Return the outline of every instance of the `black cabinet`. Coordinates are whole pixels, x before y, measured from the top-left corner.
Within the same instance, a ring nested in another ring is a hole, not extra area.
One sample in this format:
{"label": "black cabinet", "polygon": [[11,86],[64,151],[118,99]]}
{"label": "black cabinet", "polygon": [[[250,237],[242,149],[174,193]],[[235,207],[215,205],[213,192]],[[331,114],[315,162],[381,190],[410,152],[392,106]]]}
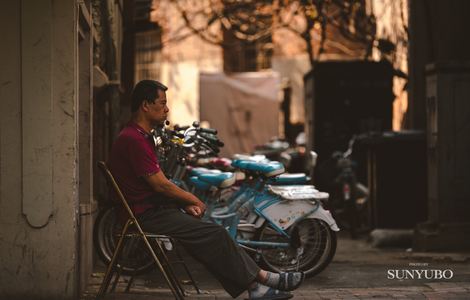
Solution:
{"label": "black cabinet", "polygon": [[318,153],[320,162],[328,158],[334,150],[346,150],[348,141],[353,134],[371,131],[384,131],[391,130],[392,122],[392,105],[394,98],[392,89],[393,81],[393,67],[387,62],[355,61],[328,61],[318,63],[313,70],[304,76],[306,119],[305,127],[308,140],[308,148],[314,150]]}
{"label": "black cabinet", "polygon": [[370,191],[370,214],[373,228],[413,228],[419,223],[427,220],[427,163],[425,133],[421,131],[406,131],[404,132],[386,132],[378,136],[362,139],[357,146],[359,152],[367,153],[368,184]]}

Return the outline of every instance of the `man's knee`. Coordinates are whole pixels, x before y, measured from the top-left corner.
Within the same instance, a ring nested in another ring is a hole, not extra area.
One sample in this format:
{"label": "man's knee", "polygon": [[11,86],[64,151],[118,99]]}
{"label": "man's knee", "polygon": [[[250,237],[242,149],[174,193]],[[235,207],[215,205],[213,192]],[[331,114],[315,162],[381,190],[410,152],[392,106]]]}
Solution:
{"label": "man's knee", "polygon": [[228,235],[228,232],[225,227],[222,226],[218,224],[214,224],[214,227],[218,229],[216,229],[220,234],[227,235]]}
{"label": "man's knee", "polygon": [[226,229],[222,226],[217,224],[211,223],[207,223],[208,225],[208,231],[210,231],[212,235],[213,235],[220,239],[229,238],[231,238],[230,237]]}
{"label": "man's knee", "polygon": [[224,240],[230,243],[234,242],[233,238],[232,237],[228,231],[223,226],[217,225],[217,230],[219,238],[221,241]]}

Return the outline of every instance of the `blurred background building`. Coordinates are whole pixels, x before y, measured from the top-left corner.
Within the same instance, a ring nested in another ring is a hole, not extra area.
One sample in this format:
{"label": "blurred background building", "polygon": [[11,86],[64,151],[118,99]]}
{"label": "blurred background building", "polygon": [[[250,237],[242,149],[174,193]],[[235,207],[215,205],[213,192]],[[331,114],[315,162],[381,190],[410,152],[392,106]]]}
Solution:
{"label": "blurred background building", "polygon": [[[224,76],[241,100],[245,94],[255,98],[256,92],[237,83],[240,78],[250,78],[250,72],[269,71],[275,78],[269,98],[278,103],[270,114],[273,121],[262,138],[255,137],[249,145],[265,143],[271,133],[290,139],[306,128],[308,142],[314,149],[326,146],[315,143],[315,126],[321,126],[315,118],[315,109],[308,109],[324,103],[325,109],[343,108],[350,115],[352,111],[347,107],[363,98],[360,93],[350,97],[358,89],[354,72],[369,75],[362,82],[361,93],[370,96],[370,85],[378,79],[372,72],[384,77],[386,93],[377,100],[387,106],[384,125],[353,115],[358,124],[372,124],[376,131],[422,130],[422,139],[412,146],[401,138],[373,140],[375,159],[363,162],[377,167],[377,173],[363,174],[369,183],[376,183],[376,217],[386,211],[398,214],[412,206],[406,226],[415,228],[415,249],[444,251],[470,249],[470,27],[465,25],[470,16],[470,2],[464,0],[248,1],[217,0],[187,1],[156,0],[3,0],[0,12],[0,299],[76,299],[86,285],[95,260],[92,246],[93,219],[101,203],[107,201],[107,192],[95,168],[96,160],[106,160],[112,141],[129,117],[129,96],[134,82],[144,78],[158,79],[169,86],[170,122],[182,125],[207,118],[203,107],[222,100],[205,95],[200,88],[201,77]],[[325,84],[340,90],[322,91],[313,86],[339,64],[339,70]],[[250,118],[256,100],[244,102],[241,123]],[[401,227],[378,216],[377,226]],[[413,197],[393,197],[387,191],[401,191],[401,194],[412,193]],[[335,94],[338,105],[328,108],[328,97]],[[383,70],[368,71],[367,66],[386,66]],[[358,69],[341,72],[356,63]],[[423,158],[425,166],[410,156]],[[344,130],[344,123],[339,123],[335,130]],[[228,143],[232,136],[220,136]]]}

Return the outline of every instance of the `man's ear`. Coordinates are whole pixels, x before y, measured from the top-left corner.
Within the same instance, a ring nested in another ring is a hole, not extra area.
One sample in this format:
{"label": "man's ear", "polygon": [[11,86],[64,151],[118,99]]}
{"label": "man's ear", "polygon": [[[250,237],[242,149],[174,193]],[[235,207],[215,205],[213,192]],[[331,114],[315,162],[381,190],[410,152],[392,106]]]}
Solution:
{"label": "man's ear", "polygon": [[149,106],[148,108],[149,102],[147,100],[143,100],[141,104],[142,110],[146,112],[149,111]]}

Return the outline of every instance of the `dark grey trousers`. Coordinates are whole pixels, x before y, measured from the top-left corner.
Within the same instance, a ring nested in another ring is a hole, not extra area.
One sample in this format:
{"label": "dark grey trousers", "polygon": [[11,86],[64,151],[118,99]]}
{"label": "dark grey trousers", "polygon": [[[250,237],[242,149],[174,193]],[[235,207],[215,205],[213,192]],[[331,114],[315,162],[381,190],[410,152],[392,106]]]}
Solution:
{"label": "dark grey trousers", "polygon": [[189,254],[206,267],[232,297],[236,297],[246,290],[256,277],[260,269],[247,253],[236,244],[223,227],[212,223],[204,222],[175,208],[158,208],[150,209],[137,217],[144,231],[159,234],[168,235],[181,243]]}

